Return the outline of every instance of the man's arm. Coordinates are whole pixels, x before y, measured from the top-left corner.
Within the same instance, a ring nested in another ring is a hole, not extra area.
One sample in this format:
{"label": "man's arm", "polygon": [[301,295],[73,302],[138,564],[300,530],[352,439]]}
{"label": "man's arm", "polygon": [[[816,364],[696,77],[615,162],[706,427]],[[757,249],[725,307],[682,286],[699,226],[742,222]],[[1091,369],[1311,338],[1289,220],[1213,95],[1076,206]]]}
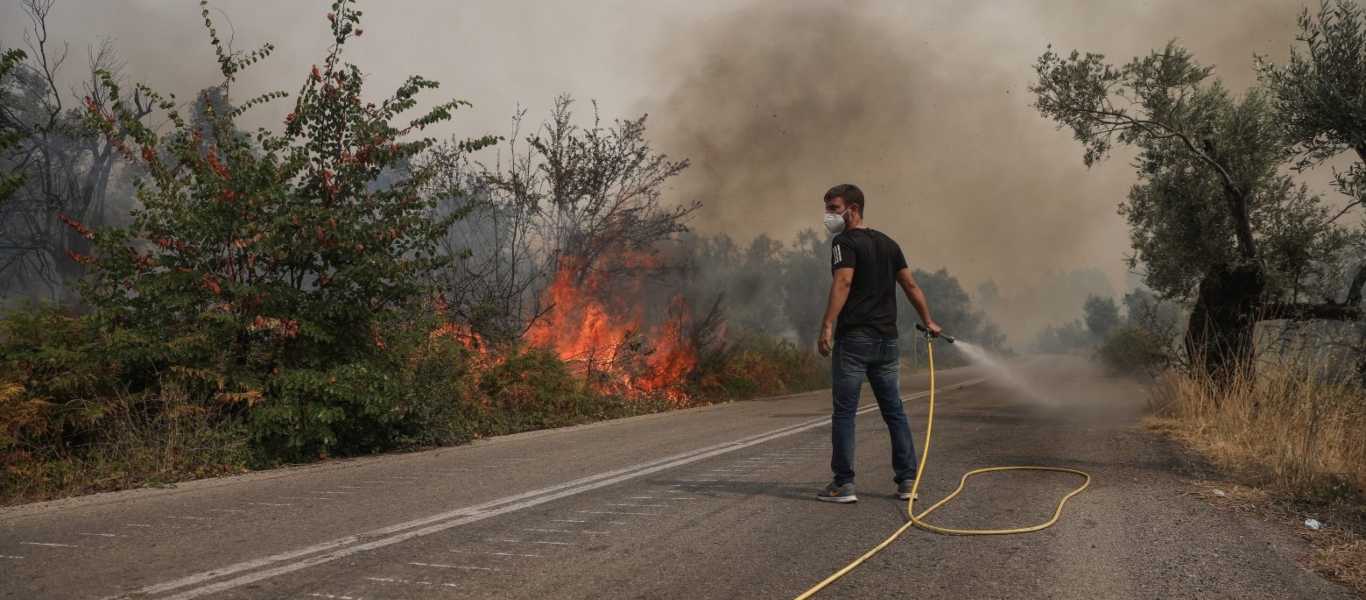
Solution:
{"label": "man's arm", "polygon": [[829,356],[833,346],[833,327],[848,298],[854,272],[854,268],[839,268],[834,271],[826,309],[818,341],[818,350],[822,356]]}
{"label": "man's arm", "polygon": [[936,337],[942,332],[941,328],[931,319],[927,302],[922,291],[916,283],[909,268],[904,268],[896,273],[896,279],[909,301],[920,317],[923,324]]}

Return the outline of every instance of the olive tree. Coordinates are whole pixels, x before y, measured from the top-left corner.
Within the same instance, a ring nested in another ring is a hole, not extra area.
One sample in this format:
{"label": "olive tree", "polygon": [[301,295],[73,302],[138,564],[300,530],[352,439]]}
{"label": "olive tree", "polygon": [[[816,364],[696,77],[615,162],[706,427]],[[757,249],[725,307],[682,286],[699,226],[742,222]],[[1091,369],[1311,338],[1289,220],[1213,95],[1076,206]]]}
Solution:
{"label": "olive tree", "polygon": [[1282,171],[1292,151],[1284,139],[1272,99],[1256,87],[1237,97],[1187,51],[1174,43],[1120,66],[1108,63],[1103,55],[1046,52],[1037,63],[1038,81],[1030,86],[1040,113],[1072,131],[1085,148],[1083,160],[1088,167],[1106,158],[1117,144],[1134,150],[1138,180],[1119,209],[1130,226],[1133,254],[1129,257],[1131,268],[1141,268],[1147,285],[1165,299],[1194,301],[1185,343],[1192,360],[1216,376],[1248,364],[1256,322],[1266,319],[1355,319],[1357,309],[1322,300],[1342,288],[1337,258],[1350,246],[1354,234],[1332,221],[1330,206]]}

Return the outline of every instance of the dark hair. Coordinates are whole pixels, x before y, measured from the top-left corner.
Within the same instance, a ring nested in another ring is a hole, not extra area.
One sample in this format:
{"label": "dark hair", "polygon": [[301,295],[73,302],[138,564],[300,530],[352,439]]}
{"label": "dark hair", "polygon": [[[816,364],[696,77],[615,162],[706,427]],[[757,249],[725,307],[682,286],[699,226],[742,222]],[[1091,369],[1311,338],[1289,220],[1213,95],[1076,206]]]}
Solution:
{"label": "dark hair", "polygon": [[824,202],[828,202],[835,198],[842,198],[846,206],[853,205],[857,205],[861,216],[865,214],[865,199],[862,191],[854,185],[850,184],[840,184],[827,191],[824,197]]}

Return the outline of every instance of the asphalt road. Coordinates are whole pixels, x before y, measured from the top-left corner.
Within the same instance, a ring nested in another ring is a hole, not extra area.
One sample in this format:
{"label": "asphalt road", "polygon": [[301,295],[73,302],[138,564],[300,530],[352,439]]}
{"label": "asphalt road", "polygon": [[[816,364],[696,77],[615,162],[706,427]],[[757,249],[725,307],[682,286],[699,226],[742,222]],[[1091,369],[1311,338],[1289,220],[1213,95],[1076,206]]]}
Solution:
{"label": "asphalt road", "polygon": [[[815,502],[814,493],[828,481],[828,391],[502,438],[437,451],[346,461],[8,509],[0,512],[0,599],[206,598],[382,600],[420,598],[791,598],[885,538],[905,521],[904,505],[893,497],[887,434],[866,391],[858,438],[858,505]],[[1343,589],[1325,582],[1297,564],[1303,543],[1274,526],[1215,509],[1188,493],[1201,467],[1163,438],[1133,430],[1144,401],[1133,387],[1097,376],[1079,359],[1021,358],[1037,388],[1056,405],[1045,407],[968,369],[940,373],[940,405],[921,497],[933,501],[952,490],[962,472],[985,465],[1036,464],[1083,468],[1096,478],[1090,489],[1071,501],[1058,525],[1042,532],[1004,537],[948,537],[915,530],[817,598],[1350,598]],[[1063,473],[982,475],[960,498],[932,516],[935,523],[968,528],[1012,527],[1044,521],[1077,479]],[[924,397],[907,400],[918,447],[923,441]],[[902,386],[908,398],[925,389],[925,376],[908,376]]]}

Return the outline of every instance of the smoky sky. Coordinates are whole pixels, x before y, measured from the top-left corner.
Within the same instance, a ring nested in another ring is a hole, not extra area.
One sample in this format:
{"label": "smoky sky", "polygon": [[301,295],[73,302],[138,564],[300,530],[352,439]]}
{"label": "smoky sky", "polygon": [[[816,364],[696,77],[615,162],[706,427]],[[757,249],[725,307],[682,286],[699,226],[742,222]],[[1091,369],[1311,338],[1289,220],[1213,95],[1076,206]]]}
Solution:
{"label": "smoky sky", "polygon": [[868,224],[899,239],[913,267],[947,268],[969,286],[993,278],[1006,293],[1016,292],[1049,270],[1095,267],[1106,271],[1117,287],[1123,283],[1127,231],[1116,209],[1135,177],[1123,154],[1088,172],[1080,162],[1081,147],[1030,108],[1034,61],[1052,44],[1058,51],[1096,51],[1122,62],[1176,37],[1239,89],[1254,80],[1253,53],[1281,55],[1292,39],[1298,4],[1242,1],[1124,3],[1038,0],[1034,2],[843,3],[774,1],[752,4],[675,30],[658,56],[656,112],[664,125],[661,140],[671,153],[689,157],[695,164],[678,185],[681,196],[701,199],[706,207],[694,224],[702,231],[726,231],[742,239],[762,232],[777,236],[809,227],[819,229],[824,190],[838,183],[853,183],[865,190]]}
{"label": "smoky sky", "polygon": [[[1238,90],[1253,81],[1253,52],[1283,56],[1294,37],[1299,2],[1260,0],[1146,1],[1021,0],[829,1],[799,0],[579,0],[559,2],[528,0],[362,0],[365,35],[345,55],[370,75],[370,92],[380,97],[413,73],[443,82],[442,89],[424,96],[430,103],[456,97],[474,102],[442,131],[459,135],[505,134],[517,106],[526,107],[531,126],[545,118],[555,95],[567,91],[583,101],[597,99],[604,120],[650,114],[648,135],[658,148],[694,164],[665,195],[680,202],[701,199],[705,207],[692,224],[703,233],[728,232],[742,241],[762,232],[786,241],[802,228],[819,227],[821,193],[836,183],[855,183],[867,191],[869,224],[898,238],[916,268],[946,267],[970,289],[990,278],[1009,296],[1051,271],[1099,267],[1120,287],[1128,234],[1115,210],[1134,178],[1124,155],[1088,172],[1081,166],[1079,146],[1028,106],[1033,62],[1047,48],[1101,52],[1120,62],[1177,38]],[[58,0],[48,27],[54,39],[72,44],[66,86],[79,76],[86,46],[107,35],[127,62],[128,77],[185,97],[220,80],[195,2]],[[327,49],[326,0],[223,0],[211,3],[221,36],[240,51],[274,42],[276,54],[248,71],[233,86],[235,100],[278,88],[292,93]],[[0,44],[19,47],[26,20],[14,0],[0,4]],[[251,125],[277,126],[290,102],[253,112]]]}

